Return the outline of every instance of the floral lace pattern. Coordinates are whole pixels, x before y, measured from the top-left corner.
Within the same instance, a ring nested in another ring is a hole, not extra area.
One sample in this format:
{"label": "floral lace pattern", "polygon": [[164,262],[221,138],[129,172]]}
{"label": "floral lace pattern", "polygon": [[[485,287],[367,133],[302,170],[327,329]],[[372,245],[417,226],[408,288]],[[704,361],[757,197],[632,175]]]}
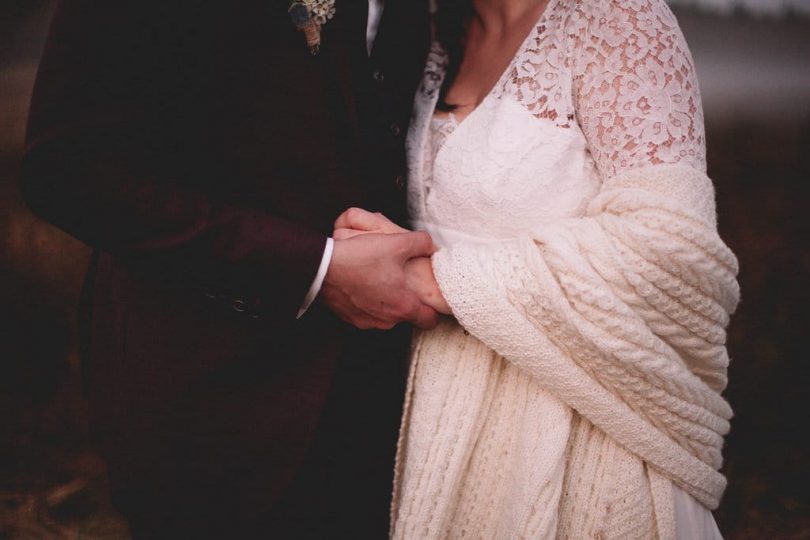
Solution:
{"label": "floral lace pattern", "polygon": [[703,115],[694,64],[675,18],[663,1],[643,0],[622,0],[618,2],[595,2],[599,10],[589,13],[581,6],[569,32],[574,37],[573,48],[579,53],[574,56],[575,100],[578,120],[590,142],[591,150],[603,174],[610,176],[622,170],[651,164],[682,163],[706,172]]}
{"label": "floral lace pattern", "polygon": [[416,102],[415,117],[409,140],[411,167],[409,202],[414,219],[480,236],[507,238],[554,218],[580,216],[603,180],[630,169],[656,164],[683,164],[705,172],[705,156],[702,110],[693,61],[674,17],[662,0],[618,0],[604,3],[596,0],[552,0],[500,79],[481,104],[461,122],[439,123],[432,119],[447,60],[439,45],[433,45]]}
{"label": "floral lace pattern", "polygon": [[548,118],[565,127],[576,118],[588,138],[591,150],[603,175],[610,176],[624,169],[652,164],[684,162],[705,171],[703,117],[694,64],[676,20],[664,1],[646,0],[593,1],[551,0],[548,12],[520,52],[498,94],[510,96],[523,104],[538,118]]}

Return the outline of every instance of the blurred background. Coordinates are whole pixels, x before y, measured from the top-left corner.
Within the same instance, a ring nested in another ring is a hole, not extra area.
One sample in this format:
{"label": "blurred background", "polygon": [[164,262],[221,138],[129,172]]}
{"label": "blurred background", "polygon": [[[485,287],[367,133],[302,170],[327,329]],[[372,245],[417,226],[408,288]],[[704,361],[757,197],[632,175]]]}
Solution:
{"label": "blurred background", "polygon": [[[731,324],[729,346],[732,359],[727,396],[736,412],[725,453],[729,487],[716,517],[723,534],[729,539],[810,539],[810,450],[806,393],[810,369],[801,358],[807,353],[810,253],[808,245],[810,162],[810,0],[670,0],[696,60],[706,115],[709,173],[716,183],[721,234],[740,259],[743,301]],[[85,410],[79,383],[75,309],[90,250],[31,215],[20,199],[17,174],[30,95],[53,6],[52,0],[1,0],[0,5],[0,307],[0,539],[67,538],[115,539],[128,537],[126,526],[108,503],[104,465],[88,444]]]}

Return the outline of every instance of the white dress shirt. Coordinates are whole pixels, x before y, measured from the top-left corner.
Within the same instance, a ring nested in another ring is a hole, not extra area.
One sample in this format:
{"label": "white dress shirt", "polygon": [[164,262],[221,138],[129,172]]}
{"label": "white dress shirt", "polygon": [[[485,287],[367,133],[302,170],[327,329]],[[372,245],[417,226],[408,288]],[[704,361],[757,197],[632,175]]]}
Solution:
{"label": "white dress shirt", "polygon": [[[320,291],[330,263],[334,247],[334,241],[330,236],[327,241],[318,271],[305,297],[297,316],[299,318],[306,312]],[[367,28],[367,48],[369,56],[372,50],[374,41],[376,37],[384,5],[384,0],[369,0]]]}

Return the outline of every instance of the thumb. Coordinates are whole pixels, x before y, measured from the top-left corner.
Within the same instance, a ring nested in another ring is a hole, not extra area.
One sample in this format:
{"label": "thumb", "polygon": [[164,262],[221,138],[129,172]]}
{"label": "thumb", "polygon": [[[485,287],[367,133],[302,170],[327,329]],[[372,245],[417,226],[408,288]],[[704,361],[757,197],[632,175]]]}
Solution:
{"label": "thumb", "polygon": [[419,309],[413,320],[413,324],[419,328],[427,330],[435,328],[439,322],[439,314],[432,307],[422,304]]}
{"label": "thumb", "polygon": [[426,231],[418,231],[417,232],[403,233],[407,243],[405,255],[407,259],[418,257],[428,257],[435,253],[436,249],[431,237]]}

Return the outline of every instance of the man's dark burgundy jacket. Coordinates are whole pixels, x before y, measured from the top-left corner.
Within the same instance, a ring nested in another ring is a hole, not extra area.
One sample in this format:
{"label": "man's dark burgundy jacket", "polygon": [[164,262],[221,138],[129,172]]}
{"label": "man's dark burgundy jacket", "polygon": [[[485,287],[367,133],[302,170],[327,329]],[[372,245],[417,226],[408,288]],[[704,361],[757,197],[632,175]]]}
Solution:
{"label": "man's dark burgundy jacket", "polygon": [[321,51],[313,57],[289,17],[287,0],[64,0],[57,8],[32,101],[22,185],[27,202],[37,214],[95,248],[81,317],[88,354],[84,365],[94,431],[109,462],[113,494],[138,536],[233,537],[244,535],[322,537],[352,529],[356,537],[383,534],[403,382],[408,329],[388,334],[352,330],[317,302],[300,321],[295,317],[317,270],[334,219],[349,206],[360,206],[403,219],[404,136],[429,40],[426,0],[387,0],[372,56],[366,50],[367,0],[336,0],[336,16],[323,27]]}

